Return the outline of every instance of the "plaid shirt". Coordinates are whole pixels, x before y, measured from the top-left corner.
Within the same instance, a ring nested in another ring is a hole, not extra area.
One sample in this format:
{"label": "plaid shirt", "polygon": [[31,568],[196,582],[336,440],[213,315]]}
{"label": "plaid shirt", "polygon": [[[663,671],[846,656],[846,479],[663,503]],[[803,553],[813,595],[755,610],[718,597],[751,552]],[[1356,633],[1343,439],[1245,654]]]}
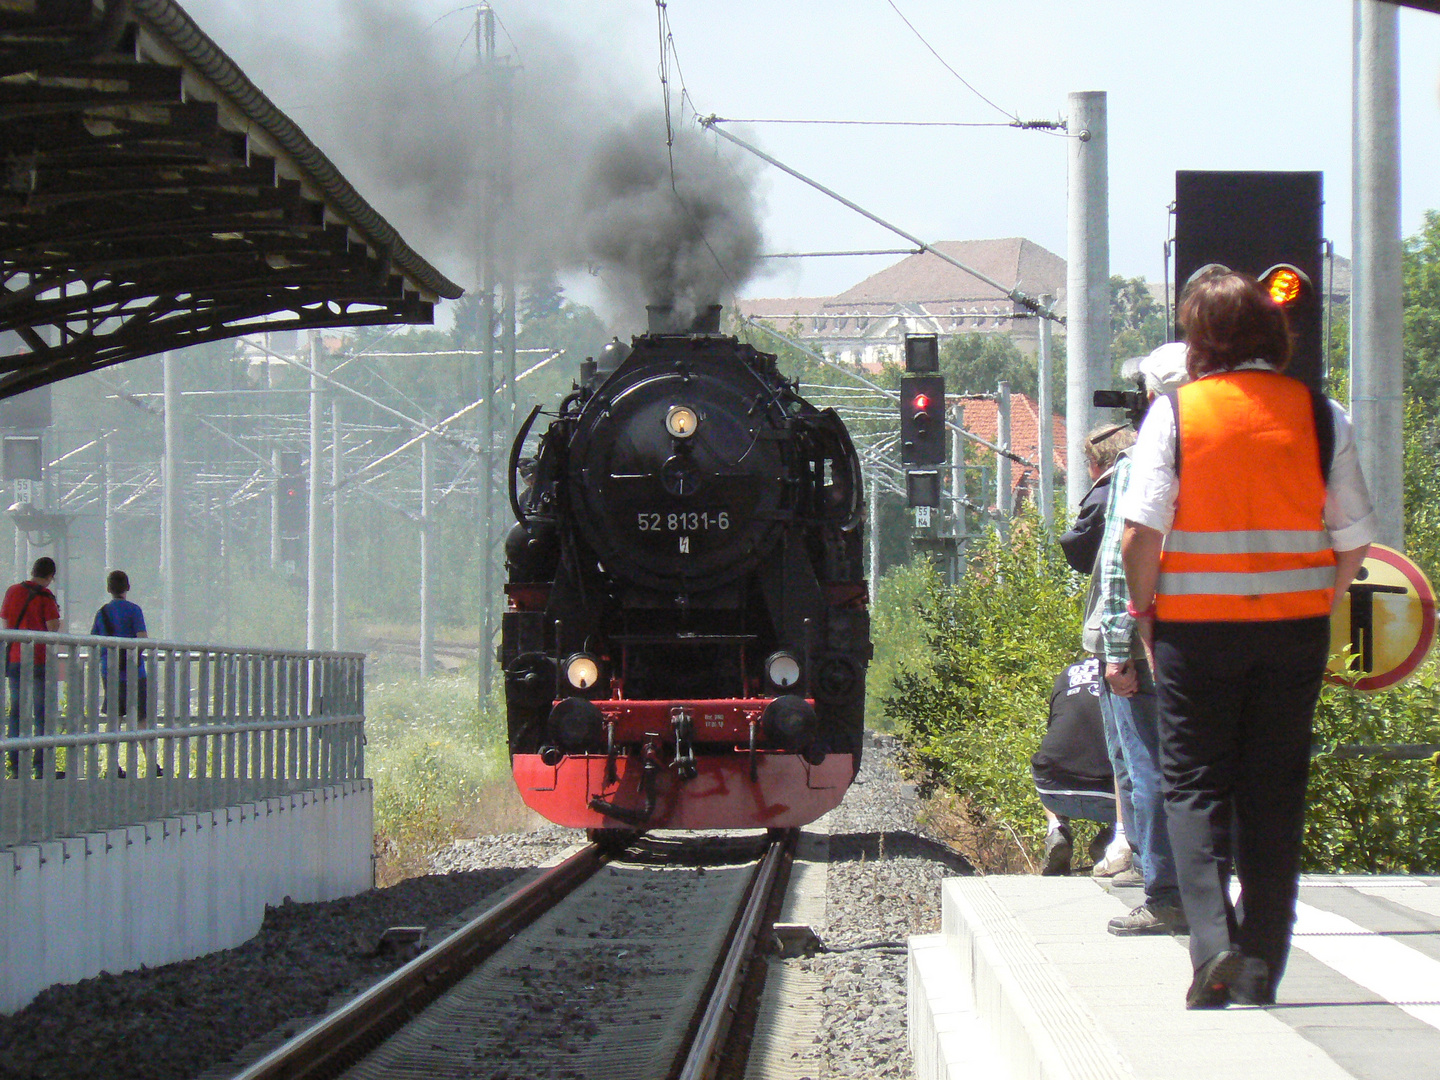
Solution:
{"label": "plaid shirt", "polygon": [[1097,558],[1100,596],[1102,659],[1111,663],[1123,663],[1135,655],[1134,619],[1128,614],[1129,593],[1122,560],[1121,545],[1125,521],[1119,509],[1129,484],[1131,465],[1128,452],[1122,452],[1115,463],[1106,510],[1106,523]]}

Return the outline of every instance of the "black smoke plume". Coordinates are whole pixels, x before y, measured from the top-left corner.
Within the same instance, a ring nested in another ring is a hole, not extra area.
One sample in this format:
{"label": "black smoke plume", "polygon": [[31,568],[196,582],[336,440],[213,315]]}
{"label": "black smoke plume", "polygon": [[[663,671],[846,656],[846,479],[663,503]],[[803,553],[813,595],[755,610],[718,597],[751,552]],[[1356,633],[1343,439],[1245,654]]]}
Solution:
{"label": "black smoke plume", "polygon": [[[325,41],[303,40],[282,7],[263,0],[187,0],[187,10],[334,162],[415,249],[469,289],[476,286],[487,237],[498,267],[510,262],[519,278],[583,269],[599,274],[617,329],[642,327],[644,304],[672,300],[679,311],[726,299],[755,273],[762,239],[756,169],[692,124],[675,122],[673,185],[664,118],[658,104],[659,86],[617,86],[606,58],[590,45],[569,39],[519,6],[500,5],[510,37],[499,64],[487,68],[476,57],[472,12],[430,23],[414,9],[373,0],[343,0],[340,22]],[[510,209],[485,215],[486,193],[508,187]],[[509,123],[502,123],[495,101],[510,97]]]}

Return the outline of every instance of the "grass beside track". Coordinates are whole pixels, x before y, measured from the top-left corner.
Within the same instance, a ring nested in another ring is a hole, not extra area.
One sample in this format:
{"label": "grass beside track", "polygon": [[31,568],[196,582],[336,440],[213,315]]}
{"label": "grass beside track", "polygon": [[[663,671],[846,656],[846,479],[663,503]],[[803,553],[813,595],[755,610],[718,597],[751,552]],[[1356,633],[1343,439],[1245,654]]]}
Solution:
{"label": "grass beside track", "polygon": [[513,791],[505,745],[504,704],[497,692],[481,709],[473,670],[436,675],[428,680],[382,662],[371,665],[366,691],[367,771],[375,782],[375,821],[378,885],[387,885],[425,871],[430,855],[457,837],[520,830],[534,819]]}

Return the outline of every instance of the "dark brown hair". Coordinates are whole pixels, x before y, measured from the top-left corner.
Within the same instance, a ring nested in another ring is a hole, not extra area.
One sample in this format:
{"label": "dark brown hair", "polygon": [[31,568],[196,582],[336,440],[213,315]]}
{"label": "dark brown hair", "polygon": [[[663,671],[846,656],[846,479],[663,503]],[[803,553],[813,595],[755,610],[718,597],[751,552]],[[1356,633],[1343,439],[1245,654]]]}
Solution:
{"label": "dark brown hair", "polygon": [[107,591],[112,595],[118,597],[129,591],[130,587],[128,576],[124,570],[111,570],[107,577]]}
{"label": "dark brown hair", "polygon": [[1248,361],[1260,359],[1283,371],[1291,359],[1291,337],[1285,313],[1249,274],[1226,270],[1204,275],[1188,284],[1179,304],[1178,321],[1185,334],[1188,351],[1187,367],[1193,379],[1214,371],[1230,370]]}

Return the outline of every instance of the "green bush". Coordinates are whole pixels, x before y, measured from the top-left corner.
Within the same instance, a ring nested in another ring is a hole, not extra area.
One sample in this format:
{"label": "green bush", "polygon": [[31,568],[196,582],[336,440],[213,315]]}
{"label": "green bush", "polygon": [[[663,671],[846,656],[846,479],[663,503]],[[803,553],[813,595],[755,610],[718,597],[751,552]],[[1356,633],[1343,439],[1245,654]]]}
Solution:
{"label": "green bush", "polygon": [[[972,826],[1002,831],[1031,855],[1043,830],[1043,815],[1031,782],[1027,761],[1043,737],[1053,676],[1078,655],[1083,580],[1073,575],[1033,522],[1020,522],[1008,545],[993,534],[975,548],[961,583],[947,588],[922,560],[891,574],[876,593],[877,676],[889,680],[872,688],[902,744],[905,761],[925,790],[961,795]],[[1316,713],[1315,735],[1320,751],[1313,764],[1308,803],[1304,868],[1314,872],[1434,872],[1440,868],[1440,781],[1431,762],[1335,757],[1334,746],[1362,744],[1440,745],[1440,677],[1433,662],[1406,684],[1382,694],[1365,695],[1343,686],[1325,686]]]}
{"label": "green bush", "polygon": [[1045,731],[1053,677],[1079,655],[1083,580],[1069,570],[1056,544],[1046,537],[1033,516],[1015,522],[1009,543],[993,533],[973,547],[964,577],[955,587],[945,586],[932,576],[918,606],[904,613],[917,645],[923,641],[927,656],[901,659],[882,707],[904,748],[905,759],[925,791],[943,788],[965,795],[972,813],[1031,842],[1044,834],[1043,815],[1027,766]]}
{"label": "green bush", "polygon": [[934,588],[940,584],[940,577],[930,557],[923,555],[895,567],[883,576],[876,585],[871,611],[871,631],[875,654],[868,668],[866,711],[867,723],[873,728],[890,731],[891,725],[884,698],[892,690],[895,679],[903,671],[918,677],[927,677],[931,666],[931,652],[925,636],[917,632],[917,616]]}
{"label": "green bush", "polygon": [[1432,873],[1440,868],[1440,809],[1432,763],[1423,760],[1387,761],[1372,757],[1349,759],[1333,756],[1334,746],[1362,744],[1440,744],[1440,685],[1433,662],[1402,686],[1377,694],[1362,694],[1342,686],[1325,686],[1315,717],[1315,741],[1325,749],[1313,760],[1308,795],[1304,865],[1309,871],[1354,872]]}

